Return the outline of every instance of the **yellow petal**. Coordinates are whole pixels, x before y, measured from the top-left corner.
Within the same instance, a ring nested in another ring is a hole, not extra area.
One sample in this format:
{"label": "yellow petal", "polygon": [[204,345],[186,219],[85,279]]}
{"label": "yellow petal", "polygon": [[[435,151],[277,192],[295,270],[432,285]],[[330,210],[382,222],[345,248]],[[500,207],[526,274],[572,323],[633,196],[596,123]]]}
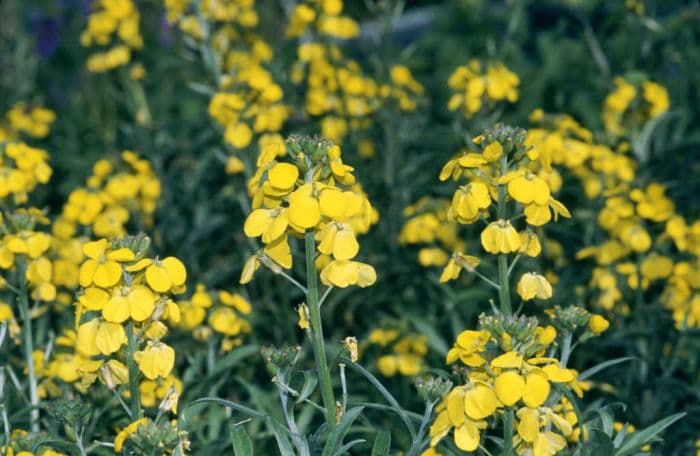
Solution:
{"label": "yellow petal", "polygon": [[491,387],[481,383],[478,383],[475,387],[465,393],[464,402],[464,410],[471,419],[476,420],[480,420],[488,417],[495,413],[497,405],[497,399],[496,395]]}
{"label": "yellow petal", "polygon": [[95,260],[87,259],[81,266],[79,270],[79,283],[81,287],[89,287],[93,282],[94,275],[97,268],[98,264]]}
{"label": "yellow petal", "polygon": [[89,287],[84,290],[82,295],[80,295],[78,299],[81,305],[87,309],[95,311],[102,310],[104,306],[109,299],[109,294],[105,291],[101,289],[94,287]]}
{"label": "yellow petal", "polygon": [[155,300],[151,291],[145,286],[138,285],[133,287],[127,296],[128,306],[131,318],[138,322],[145,320],[151,316],[155,307]]}
{"label": "yellow petal", "polygon": [[337,232],[335,239],[333,250],[333,256],[338,260],[349,260],[356,256],[359,251],[359,245],[353,232],[348,228],[344,228]]}
{"label": "yellow petal", "polygon": [[121,248],[116,250],[112,251],[107,255],[107,259],[114,261],[123,262],[127,262],[135,260],[135,254],[131,249],[125,248]]}
{"label": "yellow petal", "polygon": [[448,415],[453,426],[460,426],[466,421],[465,408],[465,390],[462,388],[455,388],[445,397],[446,408]]}
{"label": "yellow petal", "polygon": [[523,397],[523,402],[529,407],[533,408],[540,407],[548,399],[551,387],[546,375],[537,371],[534,371],[527,374],[525,378],[525,391]]}
{"label": "yellow petal", "polygon": [[173,285],[173,287],[177,287],[181,286],[185,283],[187,275],[186,274],[186,269],[184,265],[178,258],[172,257],[167,257],[160,262],[166,271]]}
{"label": "yellow petal", "polygon": [[101,353],[105,355],[109,355],[117,351],[126,341],[126,335],[124,329],[121,324],[106,322],[99,323],[95,342]]}
{"label": "yellow petal", "polygon": [[109,288],[118,284],[121,278],[122,272],[121,266],[116,261],[107,261],[102,264],[98,264],[95,270],[93,280],[96,285],[102,288]]}
{"label": "yellow petal", "polygon": [[520,420],[517,429],[517,431],[521,438],[526,442],[531,443],[535,442],[539,433],[539,416],[537,411],[533,409],[529,409],[525,408],[518,412],[518,416]]}
{"label": "yellow petal", "polygon": [[173,284],[171,279],[166,269],[162,265],[152,264],[146,270],[145,276],[148,284],[153,290],[159,293],[163,293],[169,291]]}
{"label": "yellow petal", "polygon": [[511,406],[518,402],[522,397],[525,391],[525,383],[523,377],[515,371],[508,371],[502,373],[497,376],[494,382],[494,389],[499,400],[506,406]]}
{"label": "yellow petal", "polygon": [[106,321],[116,323],[121,323],[127,320],[129,316],[129,304],[126,297],[117,295],[118,296],[112,296],[104,307],[102,314]]}
{"label": "yellow petal", "polygon": [[334,220],[341,221],[345,215],[347,207],[347,201],[343,191],[334,187],[328,187],[321,192],[319,198],[319,205],[321,214]]}
{"label": "yellow petal", "polygon": [[513,351],[510,351],[499,356],[495,358],[491,361],[491,368],[515,368],[517,369],[521,367],[523,360],[522,356]]}
{"label": "yellow petal", "polygon": [[92,259],[97,260],[103,255],[106,250],[108,246],[108,241],[105,239],[101,239],[99,240],[85,243],[82,248],[84,254],[88,257]]}
{"label": "yellow petal", "polygon": [[454,440],[457,447],[464,451],[472,452],[478,448],[480,440],[480,434],[476,424],[468,420],[459,427],[455,428],[454,435]]}
{"label": "yellow petal", "polygon": [[287,240],[287,236],[283,236],[266,246],[263,251],[269,257],[276,263],[286,269],[290,269],[292,266],[292,259],[291,250]]}
{"label": "yellow petal", "polygon": [[244,224],[244,232],[247,236],[252,238],[261,236],[269,227],[272,222],[271,211],[267,209],[256,209],[249,214]]}
{"label": "yellow petal", "polygon": [[268,172],[268,179],[272,186],[278,189],[285,190],[291,189],[294,185],[299,177],[299,170],[295,165],[288,163],[276,163]]}
{"label": "yellow petal", "polygon": [[311,195],[312,191],[312,184],[305,184],[289,195],[289,206],[288,215],[290,223],[298,227],[303,231],[308,228],[314,227],[320,221],[320,210],[318,201]]}
{"label": "yellow petal", "polygon": [[137,272],[142,270],[149,266],[153,263],[153,260],[146,258],[144,258],[131,265],[125,267],[126,272]]}
{"label": "yellow petal", "polygon": [[91,356],[99,354],[100,350],[96,343],[97,333],[99,326],[99,319],[94,319],[90,321],[78,326],[76,338],[76,347],[77,351],[85,356]]}

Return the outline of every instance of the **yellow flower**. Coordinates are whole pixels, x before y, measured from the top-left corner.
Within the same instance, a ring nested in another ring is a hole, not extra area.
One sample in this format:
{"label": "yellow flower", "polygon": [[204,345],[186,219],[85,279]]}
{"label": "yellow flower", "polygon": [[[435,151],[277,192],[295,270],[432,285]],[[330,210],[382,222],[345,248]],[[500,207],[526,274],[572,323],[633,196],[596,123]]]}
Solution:
{"label": "yellow flower", "polygon": [[216,331],[222,334],[233,336],[239,334],[242,328],[243,321],[238,317],[233,309],[226,307],[219,307],[211,313],[208,320],[211,327]]}
{"label": "yellow flower", "polygon": [[553,292],[552,287],[545,277],[536,273],[525,273],[520,279],[517,285],[517,292],[523,300],[530,300],[536,297],[540,299],[550,299]]}
{"label": "yellow flower", "polygon": [[184,285],[186,280],[186,269],[180,260],[174,257],[167,257],[162,260],[153,262],[146,269],[145,276],[147,284],[155,291],[161,293],[167,292],[172,289],[180,287]]}
{"label": "yellow flower", "polygon": [[76,345],[80,351],[87,356],[100,354],[109,355],[117,351],[126,341],[126,335],[124,329],[120,324],[102,321],[99,319],[94,319],[79,326],[77,332],[77,341]]}
{"label": "yellow flower", "polygon": [[[290,247],[287,240],[287,236],[281,236],[276,240],[266,245],[263,251],[269,258],[282,267],[286,269],[290,269],[292,265],[292,256]],[[244,273],[246,272],[245,266]],[[249,266],[247,262],[246,266]]]}
{"label": "yellow flower", "polygon": [[124,288],[116,290],[112,296],[102,307],[102,314],[106,321],[117,323],[122,323],[130,318],[138,322],[144,321],[151,316],[155,307],[155,298],[153,294],[147,287],[141,285],[137,285],[130,288]]}
{"label": "yellow flower", "polygon": [[476,257],[462,254],[461,252],[454,252],[443,271],[438,282],[444,283],[450,280],[456,279],[463,268],[471,272],[480,264],[480,260]]}
{"label": "yellow flower", "polygon": [[309,311],[308,307],[304,302],[297,308],[298,318],[299,319],[298,324],[299,328],[303,330],[309,330],[311,327],[309,319]]}
{"label": "yellow flower", "polygon": [[595,334],[600,334],[607,330],[610,324],[605,318],[599,315],[595,314],[590,317],[588,324],[588,327],[591,332]]}
{"label": "yellow flower", "polygon": [[100,240],[86,243],[83,247],[83,252],[89,258],[81,266],[79,272],[79,282],[82,287],[87,287],[94,283],[96,285],[102,288],[109,288],[115,286],[120,282],[122,274],[122,269],[118,261],[128,261],[133,258],[133,251],[130,256],[125,253],[123,249],[108,253],[109,242],[105,239]]}
{"label": "yellow flower", "polygon": [[273,209],[256,209],[250,213],[246,219],[244,226],[244,231],[247,237],[255,237],[262,236],[263,243],[268,244],[276,240],[285,233],[289,224],[289,220],[287,216],[287,210],[284,208],[277,208]]}
{"label": "yellow flower", "polygon": [[503,153],[503,148],[499,141],[494,141],[486,146],[483,150],[483,157],[489,162],[495,162],[501,157]]}
{"label": "yellow flower", "polygon": [[150,418],[141,418],[134,421],[127,426],[119,432],[115,438],[114,443],[114,448],[115,452],[120,453],[122,452],[123,446],[126,439],[131,435],[137,432],[139,427],[144,426],[150,422]]}
{"label": "yellow flower", "polygon": [[475,181],[465,186],[459,188],[455,193],[452,200],[452,208],[460,223],[472,223],[479,215],[481,211],[489,207],[491,199],[488,187],[486,184],[480,181]]}
{"label": "yellow flower", "polygon": [[534,203],[541,206],[547,204],[551,195],[549,187],[545,181],[539,177],[529,172],[525,172],[509,181],[507,185],[508,193],[517,201],[524,205]]}
{"label": "yellow flower", "polygon": [[541,244],[538,237],[532,230],[527,230],[520,233],[521,242],[521,246],[520,253],[524,254],[531,257],[536,257],[540,254],[542,249]]}
{"label": "yellow flower", "polygon": [[320,274],[321,282],[325,285],[332,285],[340,288],[344,288],[351,285],[357,285],[363,288],[372,285],[376,280],[376,272],[371,265],[350,260],[333,260],[324,267]]}
{"label": "yellow flower", "polygon": [[159,377],[165,377],[169,375],[174,365],[175,353],[173,349],[164,343],[158,342],[148,341],[146,348],[144,350],[138,351],[134,354],[134,358],[138,365],[140,370],[148,379],[153,380]]}
{"label": "yellow flower", "polygon": [[499,220],[489,224],[482,232],[480,237],[483,248],[488,252],[496,254],[501,253],[508,253],[517,252],[521,246],[521,240],[519,235],[508,220]]}
{"label": "yellow flower", "polygon": [[356,337],[348,337],[344,338],[343,343],[344,347],[349,351],[351,361],[354,363],[359,359],[358,350],[358,343]]}
{"label": "yellow flower", "polygon": [[252,281],[254,274],[260,266],[260,260],[258,255],[251,255],[246,261],[242,270],[241,276],[238,282],[243,285],[248,283]]}
{"label": "yellow flower", "polygon": [[458,359],[468,366],[473,367],[480,367],[485,363],[485,359],[479,354],[486,345],[490,337],[489,333],[484,330],[479,331],[465,330],[460,333],[456,339],[455,346],[448,351],[446,358],[446,364],[453,364]]}

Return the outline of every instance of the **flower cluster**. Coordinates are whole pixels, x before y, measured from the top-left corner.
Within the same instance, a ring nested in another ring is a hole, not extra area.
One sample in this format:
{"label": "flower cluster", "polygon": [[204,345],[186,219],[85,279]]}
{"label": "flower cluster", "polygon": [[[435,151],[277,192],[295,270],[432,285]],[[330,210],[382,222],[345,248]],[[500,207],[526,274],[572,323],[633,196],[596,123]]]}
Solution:
{"label": "flower cluster", "polygon": [[390,349],[390,353],[377,356],[376,365],[379,372],[385,377],[392,377],[398,374],[411,377],[418,375],[425,367],[425,357],[428,351],[426,335],[410,333],[402,333],[399,329],[387,328],[378,328],[371,331],[366,340],[366,351],[373,345],[385,351]]}
{"label": "flower cluster", "polygon": [[[579,309],[572,308],[552,313],[553,325],[567,326],[558,330],[552,325],[540,326],[535,318],[480,315],[480,330],[466,330],[459,334],[454,345],[447,354],[447,364],[460,363],[458,370],[465,380],[464,384],[454,387],[437,408],[438,414],[430,429],[430,446],[434,447],[453,430],[455,444],[463,451],[475,451],[483,440],[482,433],[498,418],[507,414],[516,433],[511,444],[520,455],[553,455],[580,439],[582,430],[576,413],[561,389],[568,390],[581,398],[590,385],[577,379],[579,373],[565,367],[565,361],[552,357],[558,335],[583,326],[582,338],[597,334],[605,330],[607,322],[598,315],[592,316]],[[562,353],[564,359],[569,353]]]}
{"label": "flower cluster", "polygon": [[245,235],[252,238],[260,238],[265,247],[246,262],[240,283],[248,283],[262,261],[275,263],[270,265],[287,269],[292,268],[292,256],[289,241],[290,235],[299,236],[311,232],[318,243],[317,248],[319,256],[316,260],[323,284],[344,287],[351,285],[367,286],[374,283],[376,276],[373,266],[352,260],[360,252],[356,235],[365,233],[377,219],[377,214],[367,198],[356,183],[352,167],[343,163],[340,148],[328,140],[292,137],[287,142],[289,161],[279,161],[274,150],[262,150],[257,162],[258,168],[248,185],[253,201],[253,210],[246,219],[244,226]]}
{"label": "flower cluster", "polygon": [[5,122],[0,122],[0,142],[17,139],[21,132],[35,138],[44,138],[49,134],[50,128],[55,120],[56,116],[52,110],[39,106],[30,106],[23,102],[18,102],[5,115]]}
{"label": "flower cluster", "polygon": [[48,154],[45,150],[29,146],[23,142],[10,142],[0,146],[0,198],[4,199],[11,195],[16,203],[22,204],[26,202],[28,194],[33,191],[37,184],[44,184],[48,182],[52,174],[52,170],[48,163]]}
{"label": "flower cluster", "polygon": [[94,9],[89,16],[87,26],[80,37],[81,44],[86,47],[96,45],[100,47],[99,51],[93,53],[87,60],[87,67],[89,71],[96,73],[103,73],[128,64],[132,58],[132,51],[140,50],[143,46],[143,41],[140,31],[140,14],[132,0],[100,0],[94,3]]}
{"label": "flower cluster", "polygon": [[281,102],[283,94],[281,87],[275,83],[268,71],[261,66],[254,65],[237,70],[235,76],[222,78],[220,85],[221,92],[216,93],[212,98],[209,105],[209,114],[222,128],[225,142],[235,149],[245,149],[250,145],[255,134],[275,133],[280,131],[289,114],[289,109]]}
{"label": "flower cluster", "polygon": [[389,82],[381,85],[379,88],[379,96],[385,104],[387,100],[392,100],[396,102],[400,110],[406,112],[411,112],[416,110],[419,98],[423,95],[425,90],[422,84],[416,80],[407,66],[401,64],[390,67],[389,74]]}
{"label": "flower cluster", "polygon": [[0,226],[3,236],[0,242],[0,269],[17,273],[20,286],[26,286],[30,291],[32,299],[43,302],[52,302],[56,296],[56,289],[53,282],[53,265],[47,254],[51,244],[51,236],[46,233],[36,230],[36,225],[49,222],[39,210],[31,208],[27,210],[21,208],[4,217]]}
{"label": "flower cluster", "polygon": [[459,110],[465,117],[470,118],[475,114],[503,100],[513,103],[518,100],[518,87],[520,82],[519,77],[500,62],[496,62],[485,64],[475,59],[464,65],[460,66],[449,76],[448,85],[453,92],[448,102],[448,110],[453,111]]}
{"label": "flower cluster", "polygon": [[287,29],[287,35],[290,37],[301,37],[311,29],[315,33],[320,35],[342,39],[348,39],[356,37],[359,33],[359,26],[353,19],[342,15],[343,9],[343,0],[304,0],[295,6],[290,19]]}
{"label": "flower cluster", "polygon": [[203,342],[212,340],[217,334],[221,337],[220,348],[222,352],[227,352],[242,344],[242,336],[251,332],[251,327],[246,317],[250,315],[252,308],[248,300],[238,293],[232,293],[222,290],[217,293],[209,291],[202,284],[198,284],[195,291],[189,299],[176,302],[181,310],[181,317],[177,327],[192,334],[195,340]]}
{"label": "flower cluster", "polygon": [[153,259],[144,257],[150,243],[147,237],[122,237],[111,242],[104,239],[87,243],[82,248],[88,259],[80,267],[80,283],[82,290],[77,302],[76,321],[80,322],[77,331],[77,343],[84,354],[96,358],[80,366],[83,389],[89,387],[98,377],[111,388],[126,381],[130,369],[120,361],[120,349],[127,344],[128,357],[133,358],[142,374],[149,380],[166,377],[170,374],[174,365],[175,351],[161,340],[169,330],[164,320],[175,324],[179,321],[180,313],[179,308],[168,295],[183,293],[187,274],[185,268],[178,258],[170,257]]}
{"label": "flower cluster", "polygon": [[615,137],[624,136],[634,131],[641,129],[646,122],[659,116],[669,110],[670,104],[668,92],[662,85],[646,79],[642,75],[633,74],[626,77],[618,77],[614,79],[615,88],[604,100],[602,119],[606,131]]}
{"label": "flower cluster", "polygon": [[236,29],[251,29],[257,26],[259,22],[258,14],[255,8],[255,0],[228,0],[220,1],[206,0],[199,2],[191,0],[163,0],[166,12],[166,17],[169,23],[177,23],[182,31],[193,38],[200,40],[205,38],[206,28],[200,21],[200,17],[209,23],[217,23],[225,26],[219,38],[214,39],[220,44],[240,37],[236,35]]}
{"label": "flower cluster", "polygon": [[112,238],[126,234],[126,224],[135,217],[140,228],[152,225],[152,217],[161,194],[161,185],[149,162],[131,151],[124,151],[121,155],[122,162],[115,165],[106,160],[99,160],[93,167],[93,174],[87,179],[85,187],[77,188],[70,193],[61,215],[54,223],[54,235],[63,240],[74,237],[80,228],[96,237]]}
{"label": "flower cluster", "polygon": [[459,224],[447,217],[450,210],[450,201],[445,199],[432,199],[424,197],[414,204],[405,208],[403,212],[404,216],[408,217],[399,234],[399,243],[406,245],[422,245],[427,244],[427,246],[421,247],[418,253],[418,261],[423,267],[436,266],[445,266],[450,258],[450,252],[464,250],[466,244],[458,237],[458,230]]}
{"label": "flower cluster", "polygon": [[[541,244],[534,229],[560,217],[571,217],[564,205],[552,196],[552,186],[547,177],[551,167],[551,157],[539,148],[525,146],[525,131],[503,126],[498,126],[473,139],[480,152],[465,151],[448,162],[441,171],[440,180],[467,178],[467,183],[455,190],[448,216],[461,224],[472,224],[480,219],[488,219],[493,211],[497,219],[489,223],[480,233],[481,246],[485,252],[498,255],[514,254],[535,257],[541,253]],[[456,279],[462,269],[473,270],[479,263],[479,259],[456,251],[448,262],[441,277],[441,282]],[[529,291],[521,294],[525,300],[530,298],[533,280],[542,283],[547,281],[541,275],[529,274],[521,280],[528,283],[521,289]],[[518,232],[512,223],[523,216],[528,227]],[[536,294],[543,299],[550,293],[542,292]]]}
{"label": "flower cluster", "polygon": [[378,105],[379,87],[375,80],[365,75],[358,63],[345,57],[338,46],[321,42],[310,41],[299,44],[297,61],[292,69],[291,80],[297,84],[306,83],[306,111],[309,115],[321,118],[321,131],[324,137],[339,143],[348,133],[350,129],[355,130],[365,128],[370,122],[369,116],[375,111]]}

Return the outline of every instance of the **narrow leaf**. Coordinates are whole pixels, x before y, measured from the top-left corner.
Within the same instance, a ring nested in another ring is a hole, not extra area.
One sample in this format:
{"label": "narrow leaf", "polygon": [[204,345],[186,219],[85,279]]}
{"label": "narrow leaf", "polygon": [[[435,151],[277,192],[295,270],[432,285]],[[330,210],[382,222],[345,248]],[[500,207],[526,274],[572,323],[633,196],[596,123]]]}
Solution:
{"label": "narrow leaf", "polygon": [[230,436],[235,456],[252,456],[253,454],[252,443],[248,434],[242,424],[232,424],[229,429],[230,433]]}
{"label": "narrow leaf", "polygon": [[358,418],[364,409],[361,405],[350,409],[345,412],[340,421],[330,434],[322,453],[322,456],[330,456],[335,454],[338,449],[342,444],[344,438],[350,429],[355,420]]}
{"label": "narrow leaf", "polygon": [[391,433],[386,430],[380,430],[377,434],[373,446],[371,456],[387,456],[389,455],[391,440]]}
{"label": "narrow leaf", "polygon": [[578,381],[584,380],[612,366],[625,362],[638,359],[634,357],[621,357],[615,359],[609,360],[596,365],[582,372],[578,377]]}
{"label": "narrow leaf", "polygon": [[615,454],[615,456],[627,456],[635,454],[640,448],[651,441],[660,433],[665,429],[686,415],[686,413],[677,413],[661,420],[646,428],[631,434],[629,438],[624,443],[620,449]]}
{"label": "narrow leaf", "polygon": [[268,426],[273,433],[278,446],[280,456],[295,456],[295,453],[291,443],[290,442],[285,431],[284,427],[272,417],[268,417],[265,421]]}

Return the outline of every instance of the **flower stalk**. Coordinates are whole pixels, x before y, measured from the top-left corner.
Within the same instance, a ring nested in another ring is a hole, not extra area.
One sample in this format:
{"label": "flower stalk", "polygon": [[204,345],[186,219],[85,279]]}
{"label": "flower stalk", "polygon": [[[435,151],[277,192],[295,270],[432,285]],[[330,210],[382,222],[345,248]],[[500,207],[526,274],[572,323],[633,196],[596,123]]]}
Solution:
{"label": "flower stalk", "polygon": [[[500,311],[507,316],[512,315],[512,309],[510,297],[509,272],[507,255],[501,252],[498,256],[498,274]],[[505,220],[507,216],[506,199],[506,194],[507,188],[503,185],[498,186],[497,216],[501,220]],[[501,158],[501,175],[505,175],[508,170],[508,164],[507,155],[503,154]]]}
{"label": "flower stalk", "polygon": [[127,340],[127,365],[129,376],[130,404],[131,414],[131,419],[135,420],[142,418],[140,403],[140,394],[138,378],[139,372],[135,359],[135,353],[137,349],[137,342],[132,321],[130,320],[126,326]]}
{"label": "flower stalk", "polygon": [[19,309],[23,325],[23,346],[27,367],[31,408],[30,413],[30,428],[32,432],[39,432],[39,404],[37,380],[33,358],[34,347],[31,316],[28,299],[28,292],[26,278],[26,266],[23,262],[18,269],[18,279],[19,283],[18,292]]}
{"label": "flower stalk", "polygon": [[315,248],[314,231],[308,230],[305,234],[305,253],[307,280],[307,291],[306,295],[312,332],[311,333],[315,360],[318,371],[319,381],[323,403],[325,409],[326,421],[329,429],[335,428],[335,401],[331,378],[326,356],[320,309],[320,303],[318,293],[317,273],[315,263]]}

